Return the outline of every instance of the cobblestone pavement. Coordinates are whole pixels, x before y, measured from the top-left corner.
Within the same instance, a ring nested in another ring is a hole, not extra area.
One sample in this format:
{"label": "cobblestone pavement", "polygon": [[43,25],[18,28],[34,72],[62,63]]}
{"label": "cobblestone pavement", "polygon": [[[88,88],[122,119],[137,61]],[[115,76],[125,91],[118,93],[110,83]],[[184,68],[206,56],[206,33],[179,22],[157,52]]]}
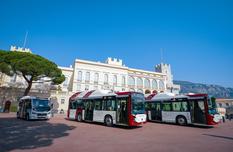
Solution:
{"label": "cobblestone pavement", "polygon": [[96,152],[118,152],[122,151],[133,152],[161,152],[159,151],[168,152],[201,152],[205,151],[218,152],[229,152],[233,151],[233,121],[220,124],[212,128],[186,126],[188,127],[166,124],[154,123],[150,122],[141,127],[134,128],[120,127],[107,127],[101,124],[91,123],[79,123],[74,121],[66,120],[64,115],[57,115],[50,120],[46,121],[28,121],[16,119],[14,113],[6,114],[0,112],[0,152],[10,151],[47,152],[74,152],[72,151],[81,152],[87,152],[91,151]]}

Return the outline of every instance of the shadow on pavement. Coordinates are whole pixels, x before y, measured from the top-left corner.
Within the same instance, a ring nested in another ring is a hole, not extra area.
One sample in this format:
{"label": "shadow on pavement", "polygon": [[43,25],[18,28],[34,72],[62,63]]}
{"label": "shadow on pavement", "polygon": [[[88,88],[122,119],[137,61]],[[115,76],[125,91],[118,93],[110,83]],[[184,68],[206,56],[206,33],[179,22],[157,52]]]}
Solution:
{"label": "shadow on pavement", "polygon": [[[98,122],[86,121],[78,122],[76,120],[72,120],[65,118],[64,117],[65,120],[70,121],[75,121],[78,123],[82,123],[87,124],[100,126],[107,127],[109,127],[104,124],[105,123]],[[112,128],[127,129],[129,130],[132,129],[142,128],[144,124],[141,126],[134,126],[120,125],[113,125]]]}
{"label": "shadow on pavement", "polygon": [[174,126],[187,127],[196,128],[200,128],[207,129],[214,128],[214,126],[207,125],[195,124],[181,125],[183,126],[174,123],[170,123],[155,121],[150,121],[146,123],[149,123],[154,124],[152,123],[156,124],[157,122],[157,124],[168,125]]}
{"label": "shadow on pavement", "polygon": [[52,124],[47,121],[29,121],[21,120],[14,118],[0,118],[0,151],[3,152],[18,149],[34,149],[40,147],[44,147],[48,146],[52,144],[54,139],[66,136],[70,135],[66,132],[73,129],[76,127],[65,125],[67,124],[56,123]]}
{"label": "shadow on pavement", "polygon": [[202,134],[204,135],[213,137],[220,138],[224,139],[233,140],[233,137],[222,136],[209,134]]}

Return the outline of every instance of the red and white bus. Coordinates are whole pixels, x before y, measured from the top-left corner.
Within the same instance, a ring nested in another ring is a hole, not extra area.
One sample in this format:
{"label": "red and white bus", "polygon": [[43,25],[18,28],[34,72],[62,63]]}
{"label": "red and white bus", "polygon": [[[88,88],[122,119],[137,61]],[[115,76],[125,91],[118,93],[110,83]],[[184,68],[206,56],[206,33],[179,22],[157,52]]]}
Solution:
{"label": "red and white bus", "polygon": [[100,122],[104,123],[108,126],[116,125],[137,126],[142,124],[146,122],[145,105],[145,101],[143,93],[133,92],[116,92],[114,93],[107,90],[93,90],[91,91],[78,92],[71,96],[69,100],[69,105],[67,117],[74,120],[81,121],[87,121]]}
{"label": "red and white bus", "polygon": [[209,125],[213,125],[218,124],[221,119],[220,115],[216,112],[216,107],[215,98],[211,97],[210,97],[206,94],[196,94],[180,95],[176,96],[172,94],[168,94],[163,93],[159,94],[153,94],[147,97],[146,100],[146,109],[149,122],[150,121],[155,121],[172,123],[176,123],[180,125],[195,124]]}

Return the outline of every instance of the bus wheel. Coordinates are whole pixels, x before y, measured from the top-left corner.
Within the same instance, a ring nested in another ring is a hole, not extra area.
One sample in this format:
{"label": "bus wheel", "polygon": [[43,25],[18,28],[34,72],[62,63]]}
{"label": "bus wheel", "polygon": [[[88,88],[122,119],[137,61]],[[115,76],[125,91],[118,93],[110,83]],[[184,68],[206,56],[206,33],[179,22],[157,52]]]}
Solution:
{"label": "bus wheel", "polygon": [[179,125],[186,125],[187,123],[187,121],[185,117],[183,116],[178,116],[176,120],[176,123]]}
{"label": "bus wheel", "polygon": [[79,113],[77,116],[77,121],[80,122],[82,121],[82,115]]}
{"label": "bus wheel", "polygon": [[30,119],[29,114],[26,114],[26,120],[29,121]]}
{"label": "bus wheel", "polygon": [[106,117],[105,115],[105,121],[104,121],[106,125],[106,126],[111,127],[113,126],[113,121],[111,116],[107,115]]}

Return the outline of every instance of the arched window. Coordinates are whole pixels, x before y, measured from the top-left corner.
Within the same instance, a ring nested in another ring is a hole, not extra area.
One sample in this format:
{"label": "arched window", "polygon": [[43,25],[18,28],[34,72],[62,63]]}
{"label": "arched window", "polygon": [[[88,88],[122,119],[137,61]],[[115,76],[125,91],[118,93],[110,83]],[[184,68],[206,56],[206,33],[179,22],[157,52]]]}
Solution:
{"label": "arched window", "polygon": [[128,85],[131,86],[135,86],[135,79],[131,76],[129,76],[128,79]]}
{"label": "arched window", "polygon": [[104,74],[104,84],[108,84],[108,75],[106,74]]}
{"label": "arched window", "polygon": [[145,94],[150,94],[152,92],[149,90],[145,90]]}
{"label": "arched window", "polygon": [[139,87],[143,87],[143,82],[142,78],[137,78],[137,86]]}
{"label": "arched window", "polygon": [[116,85],[117,83],[117,76],[115,74],[113,77],[113,84]]}
{"label": "arched window", "polygon": [[222,103],[219,103],[219,107],[222,107]]}
{"label": "arched window", "polygon": [[142,89],[138,89],[138,92],[143,93],[143,90]]}
{"label": "arched window", "polygon": [[150,88],[150,83],[149,79],[145,79],[144,82],[144,87],[146,88]]}
{"label": "arched window", "polygon": [[164,82],[160,80],[159,83],[159,88],[160,90],[164,90],[165,89],[164,84]]}
{"label": "arched window", "polygon": [[78,74],[78,81],[82,81],[82,71],[79,71]]}
{"label": "arched window", "polygon": [[90,72],[86,72],[86,76],[85,81],[88,82],[90,81]]}
{"label": "arched window", "polygon": [[122,76],[122,86],[126,86],[125,85],[126,80],[125,82],[125,76]]}
{"label": "arched window", "polygon": [[95,73],[94,76],[94,83],[98,83],[99,78],[99,74],[97,73]]}
{"label": "arched window", "polygon": [[158,85],[156,80],[153,79],[152,82],[152,89],[158,89]]}
{"label": "arched window", "polygon": [[89,85],[85,85],[85,89],[86,91],[89,90]]}
{"label": "arched window", "polygon": [[135,89],[131,88],[130,87],[129,91],[135,91]]}

